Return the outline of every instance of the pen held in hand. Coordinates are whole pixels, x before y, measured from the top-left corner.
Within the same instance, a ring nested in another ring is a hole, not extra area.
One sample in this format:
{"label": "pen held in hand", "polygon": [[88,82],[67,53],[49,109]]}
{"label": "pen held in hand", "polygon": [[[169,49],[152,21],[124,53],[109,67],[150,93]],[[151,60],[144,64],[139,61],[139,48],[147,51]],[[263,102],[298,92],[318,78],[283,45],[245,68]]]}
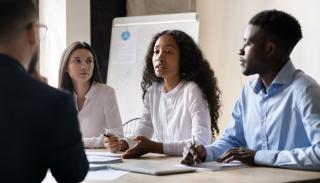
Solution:
{"label": "pen held in hand", "polygon": [[108,134],[104,134],[102,135],[108,138],[111,136]]}
{"label": "pen held in hand", "polygon": [[192,145],[195,146],[196,144],[194,136],[192,136]]}

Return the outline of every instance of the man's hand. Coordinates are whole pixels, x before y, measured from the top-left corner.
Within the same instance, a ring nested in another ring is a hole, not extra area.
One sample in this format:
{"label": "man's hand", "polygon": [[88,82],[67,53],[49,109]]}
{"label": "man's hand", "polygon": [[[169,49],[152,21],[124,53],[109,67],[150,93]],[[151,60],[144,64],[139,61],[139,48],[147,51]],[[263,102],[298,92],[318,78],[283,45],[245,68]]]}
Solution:
{"label": "man's hand", "polygon": [[189,142],[185,148],[184,146],[183,158],[181,162],[183,164],[190,165],[199,164],[204,161],[207,154],[206,155],[206,150],[203,145],[198,145],[200,144],[195,145],[195,146],[190,143]]}
{"label": "man's hand", "polygon": [[230,162],[234,160],[236,160],[240,161],[245,164],[250,165],[255,165],[254,158],[256,151],[251,150],[246,148],[233,148],[235,149],[230,149],[230,150],[226,152],[221,156],[217,159],[217,162],[226,163]]}
{"label": "man's hand", "polygon": [[122,158],[127,158],[125,159],[132,158],[136,158],[148,153],[152,152],[155,153],[163,153],[163,144],[158,142],[155,142],[150,140],[144,136],[138,136],[133,139],[133,140],[138,142],[134,145],[134,146],[126,151],[125,152],[122,156]]}

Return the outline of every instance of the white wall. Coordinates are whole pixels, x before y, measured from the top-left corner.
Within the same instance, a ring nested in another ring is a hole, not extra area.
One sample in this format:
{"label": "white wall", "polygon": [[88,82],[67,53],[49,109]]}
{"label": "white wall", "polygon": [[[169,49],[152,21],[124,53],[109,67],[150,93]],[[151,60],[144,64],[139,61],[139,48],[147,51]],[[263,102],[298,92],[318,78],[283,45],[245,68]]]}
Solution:
{"label": "white wall", "polygon": [[44,23],[48,26],[48,30],[46,39],[41,42],[40,66],[40,70],[41,74],[47,77],[48,81],[51,86],[57,87],[58,83],[58,77],[60,58],[64,49],[72,42],[78,40],[82,40],[90,43],[90,0],[39,0],[40,14],[40,22]]}
{"label": "white wall", "polygon": [[58,81],[58,76],[59,62],[61,54],[66,45],[66,0],[39,0],[40,17],[40,21],[48,26],[48,29],[46,39],[41,40],[40,51],[40,73],[46,77],[47,77],[49,85],[55,86],[56,88]]}
{"label": "white wall", "polygon": [[68,45],[75,41],[80,40],[84,41],[90,44],[91,40],[90,31],[90,0],[67,0],[67,45]]}
{"label": "white wall", "polygon": [[[320,42],[320,25],[318,22],[320,1],[316,0],[215,0],[197,0],[196,5],[197,12],[200,14],[200,31],[199,44],[206,57],[215,71],[218,78],[219,85],[222,91],[222,103],[221,116],[219,120],[219,126],[222,132],[230,118],[232,109],[235,102],[238,97],[241,88],[248,78],[241,75],[237,53],[242,43],[243,31],[249,20],[253,15],[262,10],[269,9],[279,9],[289,12],[299,20],[301,24],[304,37],[294,50],[292,55],[292,59],[297,68],[300,68],[320,82],[320,55],[318,43]],[[90,0],[40,0],[40,20],[48,25],[48,35],[46,40],[42,42],[42,49],[40,69],[41,73],[47,77],[50,85],[57,86],[59,61],[63,50],[70,42],[81,39],[90,43]]]}
{"label": "white wall", "polygon": [[320,13],[319,9],[320,5],[320,1],[316,0],[240,0],[197,0],[197,11],[200,15],[200,32],[199,43],[206,57],[217,74],[219,85],[222,91],[222,102],[223,106],[221,110],[222,112],[219,122],[219,127],[222,132],[230,119],[233,106],[239,95],[242,86],[249,78],[242,76],[239,64],[238,50],[242,44],[243,36],[243,32],[250,18],[260,11],[268,9],[274,9],[283,10],[291,14],[298,19],[302,27],[304,38],[298,43],[297,47],[293,50],[292,59],[296,67],[301,69],[320,82],[320,55],[318,43],[320,42],[320,26],[319,21]]}
{"label": "white wall", "polygon": [[135,16],[148,15],[169,14],[177,13],[194,12],[196,8],[196,0],[127,0],[127,16]]}

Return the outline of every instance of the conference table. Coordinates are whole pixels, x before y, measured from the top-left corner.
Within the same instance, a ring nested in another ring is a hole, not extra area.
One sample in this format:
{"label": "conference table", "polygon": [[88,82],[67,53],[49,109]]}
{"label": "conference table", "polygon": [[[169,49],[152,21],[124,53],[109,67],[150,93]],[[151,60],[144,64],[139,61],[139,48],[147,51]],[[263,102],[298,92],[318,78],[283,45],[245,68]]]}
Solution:
{"label": "conference table", "polygon": [[[129,173],[115,180],[109,181],[84,181],[84,183],[100,183],[104,182],[123,183],[247,183],[251,182],[260,183],[272,183],[295,182],[316,182],[320,183],[320,171],[313,171],[291,170],[278,168],[262,167],[239,166],[237,167],[227,167],[220,170],[214,171],[197,170],[196,172],[191,173],[187,173],[167,175],[158,176],[154,175],[149,175],[137,173]],[[123,162],[152,162],[163,163],[172,165],[179,164],[181,157],[170,157],[165,155],[155,154],[151,153],[135,159],[124,159]]]}

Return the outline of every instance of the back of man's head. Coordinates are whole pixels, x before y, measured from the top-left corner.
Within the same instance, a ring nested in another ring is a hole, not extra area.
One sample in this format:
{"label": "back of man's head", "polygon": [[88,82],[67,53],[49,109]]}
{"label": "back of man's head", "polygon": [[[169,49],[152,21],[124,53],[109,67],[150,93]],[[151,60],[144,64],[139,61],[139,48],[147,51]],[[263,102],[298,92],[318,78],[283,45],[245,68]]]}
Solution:
{"label": "back of man's head", "polygon": [[298,21],[292,16],[282,11],[274,10],[267,10],[259,13],[254,16],[249,22],[249,24],[261,27],[267,34],[270,37],[279,45],[280,45],[287,54],[290,54],[293,49],[298,42],[302,37],[301,27]]}
{"label": "back of man's head", "polygon": [[37,0],[0,0],[0,42],[1,44],[5,42],[6,40],[10,39],[16,35],[16,33],[22,30],[34,21],[38,19],[38,11]]}

